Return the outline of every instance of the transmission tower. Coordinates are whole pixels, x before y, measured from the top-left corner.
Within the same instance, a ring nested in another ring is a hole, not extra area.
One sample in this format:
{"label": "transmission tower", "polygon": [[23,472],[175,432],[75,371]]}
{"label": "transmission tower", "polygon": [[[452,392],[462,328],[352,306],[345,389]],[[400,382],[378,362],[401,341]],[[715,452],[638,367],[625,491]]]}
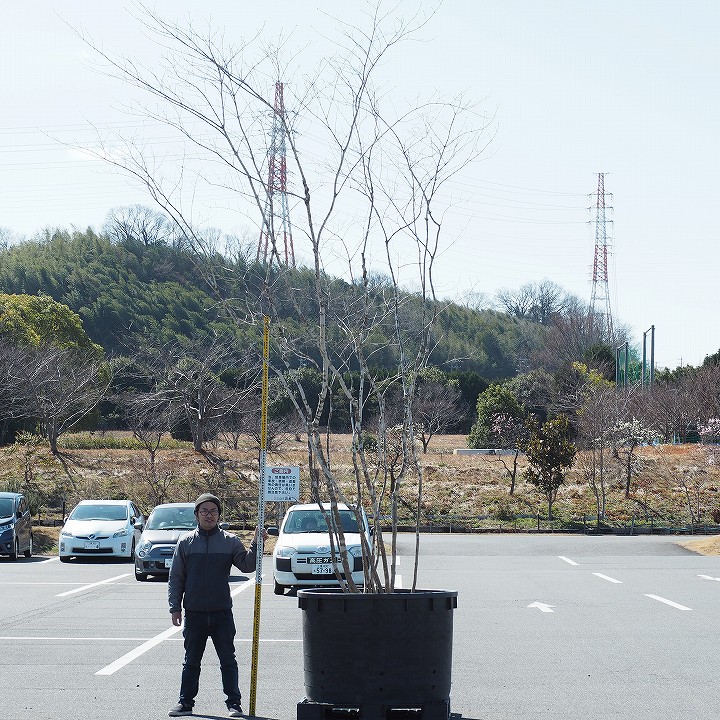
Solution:
{"label": "transmission tower", "polygon": [[[595,246],[592,279],[592,288],[589,321],[591,331],[598,330],[603,333],[603,340],[614,346],[615,340],[612,317],[608,278],[608,240],[606,226],[606,211],[604,181],[604,173],[598,173],[598,182],[595,225]],[[602,323],[600,328],[595,327],[596,320]]]}
{"label": "transmission tower", "polygon": [[[257,260],[266,263],[274,258],[280,263],[295,267],[295,261],[287,193],[286,133],[287,129],[282,82],[276,82],[272,126],[268,158],[268,176],[260,235],[258,245]],[[282,248],[278,248],[279,235],[282,231]]]}

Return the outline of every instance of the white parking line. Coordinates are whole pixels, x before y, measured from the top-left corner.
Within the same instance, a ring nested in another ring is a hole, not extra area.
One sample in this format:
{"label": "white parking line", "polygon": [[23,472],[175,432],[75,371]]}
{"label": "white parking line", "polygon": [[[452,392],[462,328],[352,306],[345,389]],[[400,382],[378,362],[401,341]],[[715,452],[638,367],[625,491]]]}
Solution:
{"label": "white parking line", "polygon": [[[181,631],[182,627],[171,626],[171,627],[137,647],[95,673],[95,675],[99,675],[104,676],[111,675],[157,645]],[[231,593],[231,597],[236,595],[249,587],[254,587],[255,583],[249,580],[236,588]]]}
{"label": "white parking line", "polygon": [[130,577],[130,573],[126,573],[121,575],[106,579],[98,582],[85,585],[63,593],[57,594],[56,597],[62,597],[66,596],[86,590],[100,585],[107,584],[126,577]]}
{"label": "white parking line", "polygon": [[95,675],[110,675],[114,673],[163,641],[181,631],[182,627],[171,626],[170,628],[144,643],[115,661],[96,672]]}
{"label": "white parking line", "polygon": [[558,558],[567,563],[571,565],[576,566],[578,565],[578,563],[564,556],[558,556]]}
{"label": "white parking line", "polygon": [[143,641],[147,638],[135,637],[78,637],[56,636],[0,636],[0,641],[22,641],[45,642],[55,641],[66,642],[74,642],[97,641],[101,642],[120,641],[126,641],[130,640],[137,641]]}
{"label": "white parking line", "polygon": [[697,576],[700,577],[700,578],[713,581],[719,581],[720,583],[720,578],[702,574]]}
{"label": "white parking line", "polygon": [[692,609],[680,604],[653,594],[645,594],[645,596],[663,603],[680,610],[685,610],[687,611]]}
{"label": "white parking line", "polygon": [[622,584],[622,581],[613,578],[600,573],[594,573],[592,574],[596,576],[609,582],[618,584]]}

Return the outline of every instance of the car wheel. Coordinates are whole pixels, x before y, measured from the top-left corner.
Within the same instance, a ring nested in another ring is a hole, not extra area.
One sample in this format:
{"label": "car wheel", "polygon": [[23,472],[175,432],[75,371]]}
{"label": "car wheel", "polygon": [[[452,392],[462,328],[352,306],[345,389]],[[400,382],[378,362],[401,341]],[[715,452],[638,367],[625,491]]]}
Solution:
{"label": "car wheel", "polygon": [[24,555],[27,559],[28,558],[32,557],[33,551],[33,539],[32,532],[30,535],[28,548],[24,551]]}
{"label": "car wheel", "polygon": [[70,561],[70,557],[68,556],[64,556],[60,555],[59,558],[60,562],[66,563]]}
{"label": "car wheel", "polygon": [[142,573],[137,571],[135,571],[135,577],[136,581],[141,581],[139,582],[146,581],[148,577],[147,573]]}
{"label": "car wheel", "polygon": [[19,546],[19,542],[17,538],[16,537],[13,550],[9,555],[10,560],[16,560],[18,556],[20,553]]}
{"label": "car wheel", "polygon": [[285,590],[285,586],[278,584],[277,581],[274,581],[274,594],[279,595],[284,595]]}

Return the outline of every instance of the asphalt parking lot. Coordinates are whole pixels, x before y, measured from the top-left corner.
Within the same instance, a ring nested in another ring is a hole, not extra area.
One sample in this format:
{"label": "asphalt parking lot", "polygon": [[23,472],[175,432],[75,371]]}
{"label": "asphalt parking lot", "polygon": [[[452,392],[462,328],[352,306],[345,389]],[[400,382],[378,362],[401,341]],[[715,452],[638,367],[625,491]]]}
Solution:
{"label": "asphalt parking lot", "polygon": [[[591,538],[583,536],[443,536],[424,536],[418,586],[457,590],[451,702],[454,720],[565,719],[580,717],[651,718],[660,710],[665,717],[716,718],[720,695],[717,685],[715,628],[719,618],[720,558],[690,554],[668,538]],[[56,557],[0,561],[2,713],[7,720],[115,720],[119,717],[164,717],[176,701],[182,658],[182,633],[170,624],[164,580],[136,582],[131,563],[110,560],[60,563]],[[273,595],[267,558],[261,601],[256,716],[276,720],[295,720],[297,703],[303,699],[301,616],[296,597]],[[248,711],[252,632],[255,594],[253,578],[238,573],[232,577],[243,704]],[[195,715],[209,719],[226,717],[216,656],[211,646],[207,647]],[[402,539],[400,575],[405,588],[411,583],[410,538]]]}

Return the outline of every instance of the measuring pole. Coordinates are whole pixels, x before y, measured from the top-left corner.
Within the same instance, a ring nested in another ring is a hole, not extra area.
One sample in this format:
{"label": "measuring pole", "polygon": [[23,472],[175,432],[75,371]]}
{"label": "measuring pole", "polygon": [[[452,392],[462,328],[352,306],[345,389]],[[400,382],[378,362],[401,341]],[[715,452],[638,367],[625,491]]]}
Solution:
{"label": "measuring pole", "polygon": [[259,461],[258,516],[257,556],[256,561],[254,614],[249,708],[249,715],[255,717],[260,625],[261,592],[262,582],[262,568],[264,545],[263,535],[265,508],[265,481],[267,426],[269,344],[269,316],[263,316],[264,330],[263,351],[262,395],[261,414],[261,437]]}

